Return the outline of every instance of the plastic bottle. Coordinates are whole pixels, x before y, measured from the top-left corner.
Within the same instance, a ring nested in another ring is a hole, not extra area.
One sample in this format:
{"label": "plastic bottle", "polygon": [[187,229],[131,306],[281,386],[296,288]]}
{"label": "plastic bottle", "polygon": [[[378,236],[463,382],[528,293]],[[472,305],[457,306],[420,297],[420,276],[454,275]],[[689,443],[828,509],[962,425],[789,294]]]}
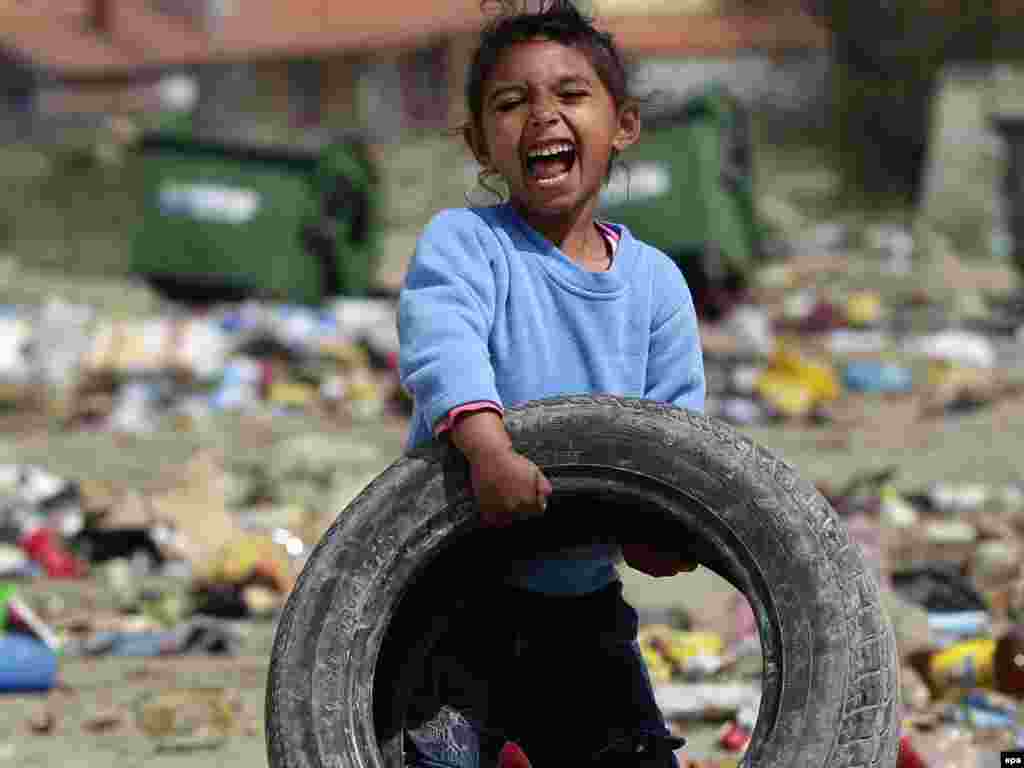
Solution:
{"label": "plastic bottle", "polygon": [[87,565],[61,546],[57,533],[52,529],[42,525],[28,524],[17,542],[21,548],[29,557],[40,565],[49,578],[59,579],[83,577],[87,572]]}
{"label": "plastic bottle", "polygon": [[849,390],[859,392],[874,392],[897,393],[910,391],[913,385],[912,373],[908,368],[879,360],[854,360],[846,364],[843,373],[843,382]]}

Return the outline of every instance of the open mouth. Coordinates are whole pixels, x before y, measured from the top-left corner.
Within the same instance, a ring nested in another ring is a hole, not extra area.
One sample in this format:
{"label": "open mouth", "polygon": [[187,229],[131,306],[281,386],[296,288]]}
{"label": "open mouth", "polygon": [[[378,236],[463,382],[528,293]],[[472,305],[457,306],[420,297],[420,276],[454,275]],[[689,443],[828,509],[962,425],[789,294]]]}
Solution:
{"label": "open mouth", "polygon": [[576,158],[576,151],[574,145],[567,141],[559,141],[535,148],[528,152],[526,160],[526,167],[527,175],[539,184],[551,184],[559,181],[565,177],[573,166]]}

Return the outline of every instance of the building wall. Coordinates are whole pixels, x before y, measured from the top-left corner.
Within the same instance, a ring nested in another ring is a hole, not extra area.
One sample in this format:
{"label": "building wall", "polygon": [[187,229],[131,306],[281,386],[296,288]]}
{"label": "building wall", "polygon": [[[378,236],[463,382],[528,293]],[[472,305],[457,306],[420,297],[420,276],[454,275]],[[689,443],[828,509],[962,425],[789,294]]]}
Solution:
{"label": "building wall", "polygon": [[754,52],[740,52],[732,58],[688,58],[654,57],[637,62],[633,83],[635,91],[648,98],[651,109],[668,108],[683,101],[690,94],[712,82],[724,84],[746,107],[758,112],[768,132],[798,131],[822,126],[827,115],[829,53],[822,51],[795,51],[790,53],[771,55]]}
{"label": "building wall", "polygon": [[258,85],[241,106],[250,110],[258,116],[269,117],[284,124],[291,124],[295,113],[292,92],[293,88],[291,62],[284,60],[271,60],[267,61],[256,61],[250,65],[253,79]]}
{"label": "building wall", "polygon": [[446,125],[450,94],[448,64],[449,50],[446,41],[440,41],[423,47],[402,52],[399,58],[399,76],[404,127],[408,132],[443,130]]}
{"label": "building wall", "polygon": [[365,119],[365,110],[360,106],[359,74],[367,68],[362,56],[336,53],[325,57],[259,61],[231,66],[209,65],[203,67],[201,90],[205,89],[205,97],[201,96],[198,122],[215,134],[229,137],[288,141],[298,136],[362,129]]}
{"label": "building wall", "polygon": [[357,85],[358,57],[350,55],[336,55],[323,59],[324,78],[322,114],[324,122],[331,128],[346,130],[359,128],[361,119],[357,102]]}
{"label": "building wall", "polygon": [[371,141],[384,144],[398,141],[402,134],[401,89],[398,56],[390,52],[382,53],[364,58],[359,62],[355,83],[357,112],[361,129],[365,130]]}
{"label": "building wall", "polygon": [[1007,212],[1001,208],[1008,156],[1007,147],[989,120],[993,113],[1023,113],[1024,101],[1019,96],[1024,80],[1024,70],[985,66],[951,65],[942,72],[933,102],[923,193],[920,212],[923,220],[932,228],[948,237],[959,252],[976,258],[998,255],[998,245],[992,241],[1000,224],[999,216]]}
{"label": "building wall", "polygon": [[37,113],[43,118],[68,116],[78,114],[106,115],[135,114],[160,109],[159,82],[148,79],[128,82],[106,81],[78,82],[63,82],[57,81],[41,83],[35,99]]}
{"label": "building wall", "polygon": [[474,33],[451,36],[447,41],[448,49],[447,62],[448,96],[447,123],[452,126],[460,126],[468,117],[465,102],[465,89],[470,62],[477,45],[478,36]]}
{"label": "building wall", "polygon": [[243,129],[238,123],[239,102],[245,94],[253,88],[251,69],[243,65],[213,63],[196,66],[195,72],[198,85],[198,99],[194,111],[194,124],[197,131],[204,136],[215,137],[224,137],[237,136]]}
{"label": "building wall", "polygon": [[291,112],[289,92],[288,66],[286,61],[272,60],[243,63],[212,63],[198,66],[195,70],[199,86],[199,93],[194,122],[197,131],[203,135],[217,138],[242,141],[271,139],[288,131]]}
{"label": "building wall", "polygon": [[591,0],[587,3],[589,11],[599,16],[622,15],[634,15],[643,16],[693,14],[702,13],[717,13],[722,11],[724,3],[720,0]]}
{"label": "building wall", "polygon": [[449,118],[452,103],[451,72],[451,53],[446,42],[440,41],[420,48],[408,50],[382,50],[363,57],[355,67],[355,103],[361,128],[374,143],[394,144],[419,135],[440,134],[450,127]]}

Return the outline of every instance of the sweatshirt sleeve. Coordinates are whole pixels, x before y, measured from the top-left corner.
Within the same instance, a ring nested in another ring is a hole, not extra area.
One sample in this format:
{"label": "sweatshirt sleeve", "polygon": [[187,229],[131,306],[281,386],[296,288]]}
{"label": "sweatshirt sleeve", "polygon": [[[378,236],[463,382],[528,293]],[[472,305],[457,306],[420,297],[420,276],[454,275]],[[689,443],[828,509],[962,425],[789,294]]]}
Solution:
{"label": "sweatshirt sleeve", "polygon": [[706,391],[702,349],[696,314],[689,288],[678,266],[659,251],[655,264],[652,294],[653,310],[647,373],[646,398],[697,411],[703,411]]}
{"label": "sweatshirt sleeve", "polygon": [[457,406],[451,410],[437,422],[434,428],[434,433],[435,437],[451,429],[458,418],[463,415],[483,410],[488,410],[496,412],[499,416],[503,416],[503,409],[495,403],[488,401],[474,401]]}
{"label": "sweatshirt sleeve", "polygon": [[398,325],[400,346],[399,369],[402,384],[412,395],[431,428],[455,406],[474,401],[490,401],[502,407],[489,354],[488,344],[496,298],[493,270],[473,222],[463,219],[456,210],[436,215],[425,228],[418,242],[399,298]]}

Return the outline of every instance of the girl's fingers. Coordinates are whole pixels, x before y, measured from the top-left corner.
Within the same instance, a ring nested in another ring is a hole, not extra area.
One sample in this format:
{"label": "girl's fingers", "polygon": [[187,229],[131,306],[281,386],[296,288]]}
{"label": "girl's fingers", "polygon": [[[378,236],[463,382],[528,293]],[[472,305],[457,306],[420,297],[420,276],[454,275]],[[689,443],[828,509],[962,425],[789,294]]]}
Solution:
{"label": "girl's fingers", "polygon": [[537,486],[536,490],[537,496],[537,504],[542,512],[546,510],[548,497],[552,491],[551,484],[538,468],[536,474]]}
{"label": "girl's fingers", "polygon": [[553,488],[550,482],[542,472],[541,473],[542,489],[545,496],[549,496],[553,492]]}

